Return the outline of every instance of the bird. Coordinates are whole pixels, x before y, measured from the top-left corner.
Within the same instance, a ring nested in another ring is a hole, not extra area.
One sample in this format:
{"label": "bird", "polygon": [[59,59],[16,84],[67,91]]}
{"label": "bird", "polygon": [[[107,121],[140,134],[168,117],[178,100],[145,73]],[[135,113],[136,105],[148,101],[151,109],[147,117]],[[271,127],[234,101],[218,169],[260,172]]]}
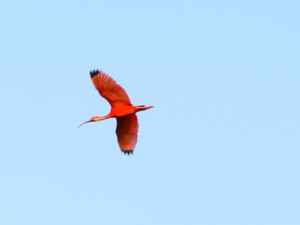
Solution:
{"label": "bird", "polygon": [[126,92],[115,80],[105,73],[101,71],[97,70],[90,71],[90,76],[95,87],[98,91],[101,96],[109,102],[111,109],[109,113],[105,116],[93,116],[88,120],[80,124],[78,128],[83,125],[87,123],[100,121],[111,118],[116,118],[117,124],[116,129],[116,133],[118,141],[119,146],[122,152],[126,154],[133,154],[133,152],[137,142],[139,125],[138,124],[138,119],[136,113],[140,111],[144,111],[154,107],[155,106],[147,106],[143,105],[133,106]]}

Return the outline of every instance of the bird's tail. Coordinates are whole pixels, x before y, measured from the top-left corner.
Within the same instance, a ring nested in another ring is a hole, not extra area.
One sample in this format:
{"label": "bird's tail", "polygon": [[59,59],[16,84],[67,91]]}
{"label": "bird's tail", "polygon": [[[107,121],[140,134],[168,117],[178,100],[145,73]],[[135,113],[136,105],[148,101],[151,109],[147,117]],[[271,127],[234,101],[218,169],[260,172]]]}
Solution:
{"label": "bird's tail", "polygon": [[155,106],[150,106],[140,105],[135,107],[139,110],[137,111],[143,111],[154,107]]}

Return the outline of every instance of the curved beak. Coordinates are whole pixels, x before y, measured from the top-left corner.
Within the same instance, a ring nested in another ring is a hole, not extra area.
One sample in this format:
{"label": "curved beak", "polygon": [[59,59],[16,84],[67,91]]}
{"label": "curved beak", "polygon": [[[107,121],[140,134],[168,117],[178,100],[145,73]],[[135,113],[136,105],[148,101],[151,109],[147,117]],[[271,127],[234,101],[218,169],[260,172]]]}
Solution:
{"label": "curved beak", "polygon": [[77,129],[83,125],[90,122],[92,122],[94,121],[90,119],[90,120],[84,122],[80,124],[77,128]]}

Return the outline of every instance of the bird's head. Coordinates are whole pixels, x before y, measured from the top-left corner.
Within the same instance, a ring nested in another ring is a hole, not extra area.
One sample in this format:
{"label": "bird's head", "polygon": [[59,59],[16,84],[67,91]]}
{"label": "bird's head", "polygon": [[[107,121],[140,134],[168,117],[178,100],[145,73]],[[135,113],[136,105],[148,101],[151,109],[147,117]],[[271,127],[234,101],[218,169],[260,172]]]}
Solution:
{"label": "bird's head", "polygon": [[94,117],[90,117],[92,118],[80,124],[77,128],[78,128],[83,125],[90,122],[95,122],[100,121],[105,119],[105,117],[101,116],[92,116]]}

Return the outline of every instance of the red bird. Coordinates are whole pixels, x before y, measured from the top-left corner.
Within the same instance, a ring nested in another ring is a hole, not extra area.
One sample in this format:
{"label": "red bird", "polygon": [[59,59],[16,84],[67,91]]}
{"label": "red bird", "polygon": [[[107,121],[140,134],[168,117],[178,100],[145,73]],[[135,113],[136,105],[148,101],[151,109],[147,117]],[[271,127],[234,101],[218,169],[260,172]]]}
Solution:
{"label": "red bird", "polygon": [[90,72],[90,75],[94,85],[98,91],[100,95],[108,101],[111,106],[111,110],[109,114],[105,116],[94,116],[89,120],[79,125],[78,128],[82,125],[86,123],[99,121],[111,118],[117,118],[117,125],[116,132],[120,149],[126,154],[132,154],[134,150],[135,146],[137,142],[138,126],[138,120],[136,114],[137,112],[149,109],[154,106],[147,106],[143,105],[135,106],[132,105],[128,96],[124,89],[114,81],[111,77],[107,75],[101,71],[95,70]]}

